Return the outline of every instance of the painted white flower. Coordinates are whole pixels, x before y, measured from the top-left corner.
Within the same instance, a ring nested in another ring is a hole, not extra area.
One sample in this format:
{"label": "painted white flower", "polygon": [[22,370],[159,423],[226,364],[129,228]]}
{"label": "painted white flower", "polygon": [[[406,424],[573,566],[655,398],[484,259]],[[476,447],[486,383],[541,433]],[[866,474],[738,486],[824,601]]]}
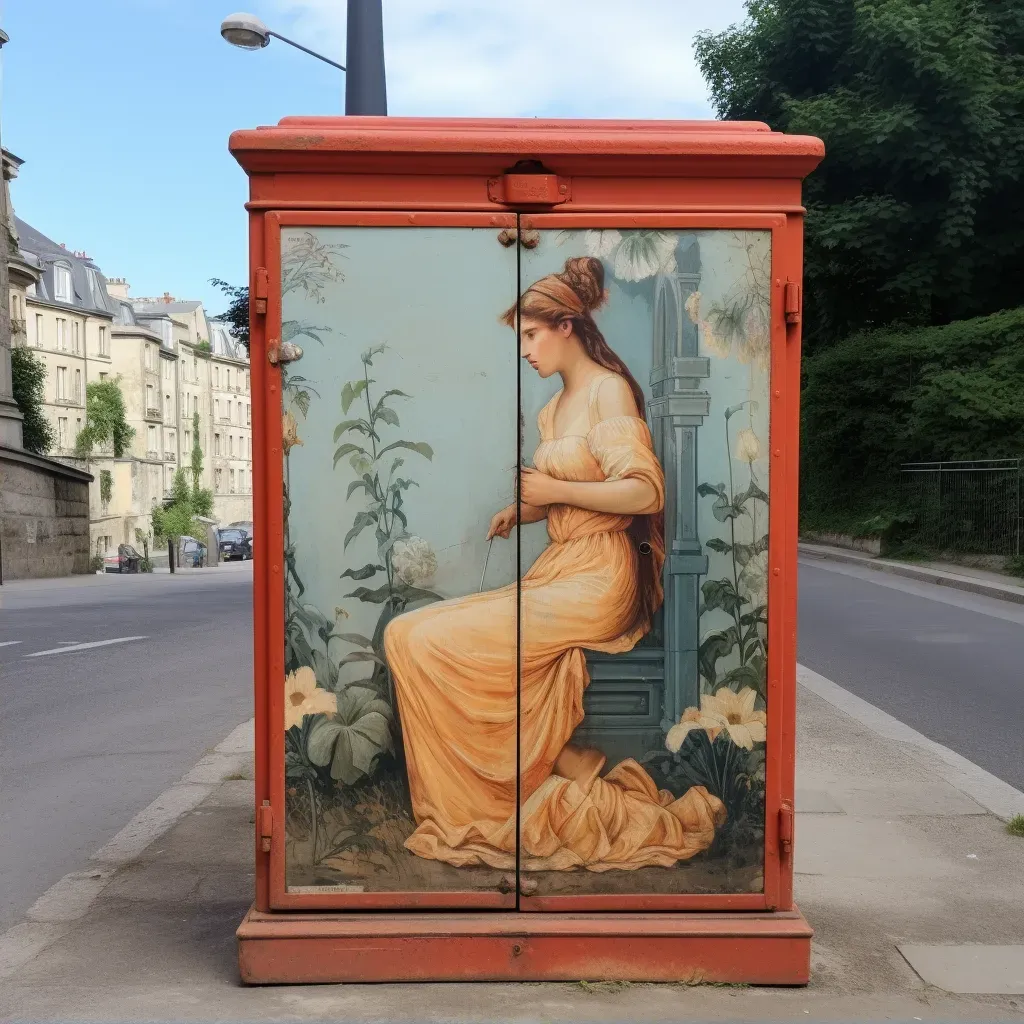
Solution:
{"label": "painted white flower", "polygon": [[301,726],[304,716],[320,713],[333,714],[337,711],[337,698],[335,694],[318,687],[315,674],[312,668],[303,666],[287,676],[285,683],[285,725],[286,731],[294,726]]}
{"label": "painted white flower", "polygon": [[667,749],[673,753],[677,753],[682,746],[689,732],[695,729],[704,729],[712,743],[725,724],[719,716],[706,716],[696,708],[691,707],[685,711],[679,723],[673,726],[667,733],[665,744]]}
{"label": "painted white flower", "polygon": [[396,542],[392,549],[392,566],[395,572],[402,581],[411,586],[421,586],[429,581],[437,571],[437,558],[429,543],[422,538],[413,536]]}
{"label": "painted white flower", "polygon": [[701,320],[699,325],[701,329],[700,338],[705,349],[718,358],[728,358],[732,352],[731,340],[727,337],[717,334],[710,322]]}
{"label": "painted white flower", "polygon": [[766,604],[767,600],[768,576],[768,554],[765,550],[750,558],[740,573],[740,580],[751,598],[754,607]]}
{"label": "painted white flower", "polygon": [[699,310],[701,299],[701,295],[700,291],[693,291],[687,298],[684,304],[684,307],[692,323],[696,324],[700,324]]}
{"label": "painted white flower", "polygon": [[748,427],[740,430],[737,436],[734,456],[737,460],[752,463],[761,457],[761,445],[756,435],[752,429]]}
{"label": "painted white flower", "polygon": [[770,359],[770,331],[767,317],[757,306],[753,306],[747,313],[744,322],[744,342],[739,345],[737,354],[740,361],[745,364],[756,362],[762,370],[768,370]]}
{"label": "painted white flower", "polygon": [[657,274],[672,274],[676,269],[675,251],[678,240],[675,234],[654,230],[630,232],[623,236],[614,256],[614,274],[620,280],[638,282]]}
{"label": "painted white flower", "polygon": [[286,411],[282,417],[282,444],[286,454],[293,446],[304,445],[297,432],[297,422],[291,411]]}
{"label": "painted white flower", "polygon": [[584,242],[588,255],[602,259],[610,258],[622,241],[622,234],[617,230],[611,229],[603,230],[590,230],[585,233]]}
{"label": "painted white flower", "polygon": [[727,687],[722,687],[713,695],[701,694],[701,715],[710,718],[716,718],[722,721],[722,727],[727,731],[732,742],[745,749],[751,750],[754,743],[766,741],[766,714],[762,711],[754,711],[757,694],[751,687],[743,687],[738,693]]}

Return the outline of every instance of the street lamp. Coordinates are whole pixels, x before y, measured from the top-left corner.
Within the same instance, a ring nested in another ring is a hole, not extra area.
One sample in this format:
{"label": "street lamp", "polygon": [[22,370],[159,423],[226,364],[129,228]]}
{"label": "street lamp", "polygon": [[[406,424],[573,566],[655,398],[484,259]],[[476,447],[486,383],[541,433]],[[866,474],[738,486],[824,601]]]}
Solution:
{"label": "street lamp", "polygon": [[347,41],[347,67],[336,62],[268,28],[261,19],[249,13],[235,13],[224,19],[221,25],[221,35],[229,43],[244,49],[255,50],[268,46],[272,36],[346,73],[346,90],[345,113],[349,115],[386,115],[386,93],[381,0],[348,0]]}

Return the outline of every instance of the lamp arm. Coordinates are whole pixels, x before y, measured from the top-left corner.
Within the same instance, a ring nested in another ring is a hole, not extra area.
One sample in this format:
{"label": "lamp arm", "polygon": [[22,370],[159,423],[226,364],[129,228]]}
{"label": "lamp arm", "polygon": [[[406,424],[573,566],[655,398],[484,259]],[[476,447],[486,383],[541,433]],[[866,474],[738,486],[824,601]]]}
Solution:
{"label": "lamp arm", "polygon": [[267,34],[284,42],[324,62],[329,64],[338,69],[346,71],[346,67],[282,35],[272,30],[267,29]]}

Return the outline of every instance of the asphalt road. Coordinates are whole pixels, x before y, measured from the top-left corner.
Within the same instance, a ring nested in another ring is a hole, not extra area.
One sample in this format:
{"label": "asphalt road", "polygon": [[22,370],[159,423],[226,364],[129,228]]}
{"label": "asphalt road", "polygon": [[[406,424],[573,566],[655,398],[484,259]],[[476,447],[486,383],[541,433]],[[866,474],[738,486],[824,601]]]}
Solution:
{"label": "asphalt road", "polygon": [[1024,790],[1024,606],[891,576],[868,569],[810,558],[801,560],[799,600],[799,661],[937,742],[947,746],[1019,790]]}
{"label": "asphalt road", "polygon": [[[251,562],[208,570],[209,575],[89,576],[63,580],[18,582],[0,587],[0,867],[0,931],[19,921],[33,901],[68,871],[82,870],[88,857],[252,713]],[[71,646],[111,640],[123,641],[74,650]]]}

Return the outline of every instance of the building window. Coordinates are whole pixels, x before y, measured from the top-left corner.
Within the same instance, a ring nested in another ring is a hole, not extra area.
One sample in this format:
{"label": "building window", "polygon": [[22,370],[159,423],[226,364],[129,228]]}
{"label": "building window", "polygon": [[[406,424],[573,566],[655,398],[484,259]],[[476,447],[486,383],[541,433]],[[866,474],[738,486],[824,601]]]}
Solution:
{"label": "building window", "polygon": [[57,401],[63,401],[68,399],[68,386],[67,367],[58,366],[56,374],[56,395]]}
{"label": "building window", "polygon": [[246,407],[246,426],[251,426],[251,405],[247,402]]}
{"label": "building window", "polygon": [[99,354],[102,356],[109,356],[109,340],[106,326],[99,326]]}
{"label": "building window", "polygon": [[63,449],[68,448],[68,417],[58,417],[58,448]]}
{"label": "building window", "polygon": [[82,399],[82,373],[80,369],[76,369],[75,372],[74,399],[77,403],[80,403]]}
{"label": "building window", "polygon": [[220,381],[220,368],[217,366],[215,366],[213,371],[214,375],[214,385],[219,387]]}
{"label": "building window", "polygon": [[215,415],[218,420],[220,419],[220,400],[216,398],[215,403]]}
{"label": "building window", "polygon": [[191,432],[187,430],[184,433],[184,452],[187,453],[191,452]]}
{"label": "building window", "polygon": [[148,453],[155,453],[157,449],[157,428],[153,425],[148,426]]}
{"label": "building window", "polygon": [[82,420],[80,417],[76,419],[76,425],[75,440],[77,444],[77,441],[78,436],[81,432],[82,428]]}
{"label": "building window", "polygon": [[222,492],[222,469],[216,468],[214,472],[215,491],[219,493]]}
{"label": "building window", "polygon": [[219,433],[214,433],[214,455],[221,455],[221,437]]}
{"label": "building window", "polygon": [[63,318],[56,318],[56,342],[58,351],[67,351],[67,320]]}
{"label": "building window", "polygon": [[237,421],[240,426],[242,423],[242,403],[238,402],[237,405]]}
{"label": "building window", "polygon": [[73,352],[77,354],[81,353],[80,327],[80,323],[77,321],[72,321]]}
{"label": "building window", "polygon": [[71,303],[73,299],[72,280],[70,267],[60,264],[54,265],[54,284],[55,300],[59,302]]}
{"label": "building window", "polygon": [[193,394],[192,404],[192,408],[193,414],[198,413],[198,396]]}
{"label": "building window", "polygon": [[105,381],[108,377],[108,373],[106,372],[102,372],[102,370],[99,374],[100,381]]}
{"label": "building window", "polygon": [[146,385],[146,401],[147,413],[154,411],[156,408],[153,385]]}
{"label": "building window", "polygon": [[147,344],[145,347],[145,368],[149,370],[153,370],[153,359],[154,347]]}
{"label": "building window", "polygon": [[35,321],[36,347],[42,348],[44,343],[44,319],[42,314],[35,314]]}
{"label": "building window", "polygon": [[250,388],[250,374],[248,370],[245,373],[245,391],[248,395]]}
{"label": "building window", "polygon": [[236,475],[235,471],[232,467],[229,471],[229,492],[233,494],[236,493]]}
{"label": "building window", "polygon": [[173,419],[172,418],[171,396],[168,394],[165,395],[164,412],[164,417],[165,421]]}
{"label": "building window", "polygon": [[228,435],[228,451],[230,456],[234,456],[234,435]]}
{"label": "building window", "polygon": [[232,387],[231,380],[231,369],[227,367],[226,372],[226,386],[229,391]]}

